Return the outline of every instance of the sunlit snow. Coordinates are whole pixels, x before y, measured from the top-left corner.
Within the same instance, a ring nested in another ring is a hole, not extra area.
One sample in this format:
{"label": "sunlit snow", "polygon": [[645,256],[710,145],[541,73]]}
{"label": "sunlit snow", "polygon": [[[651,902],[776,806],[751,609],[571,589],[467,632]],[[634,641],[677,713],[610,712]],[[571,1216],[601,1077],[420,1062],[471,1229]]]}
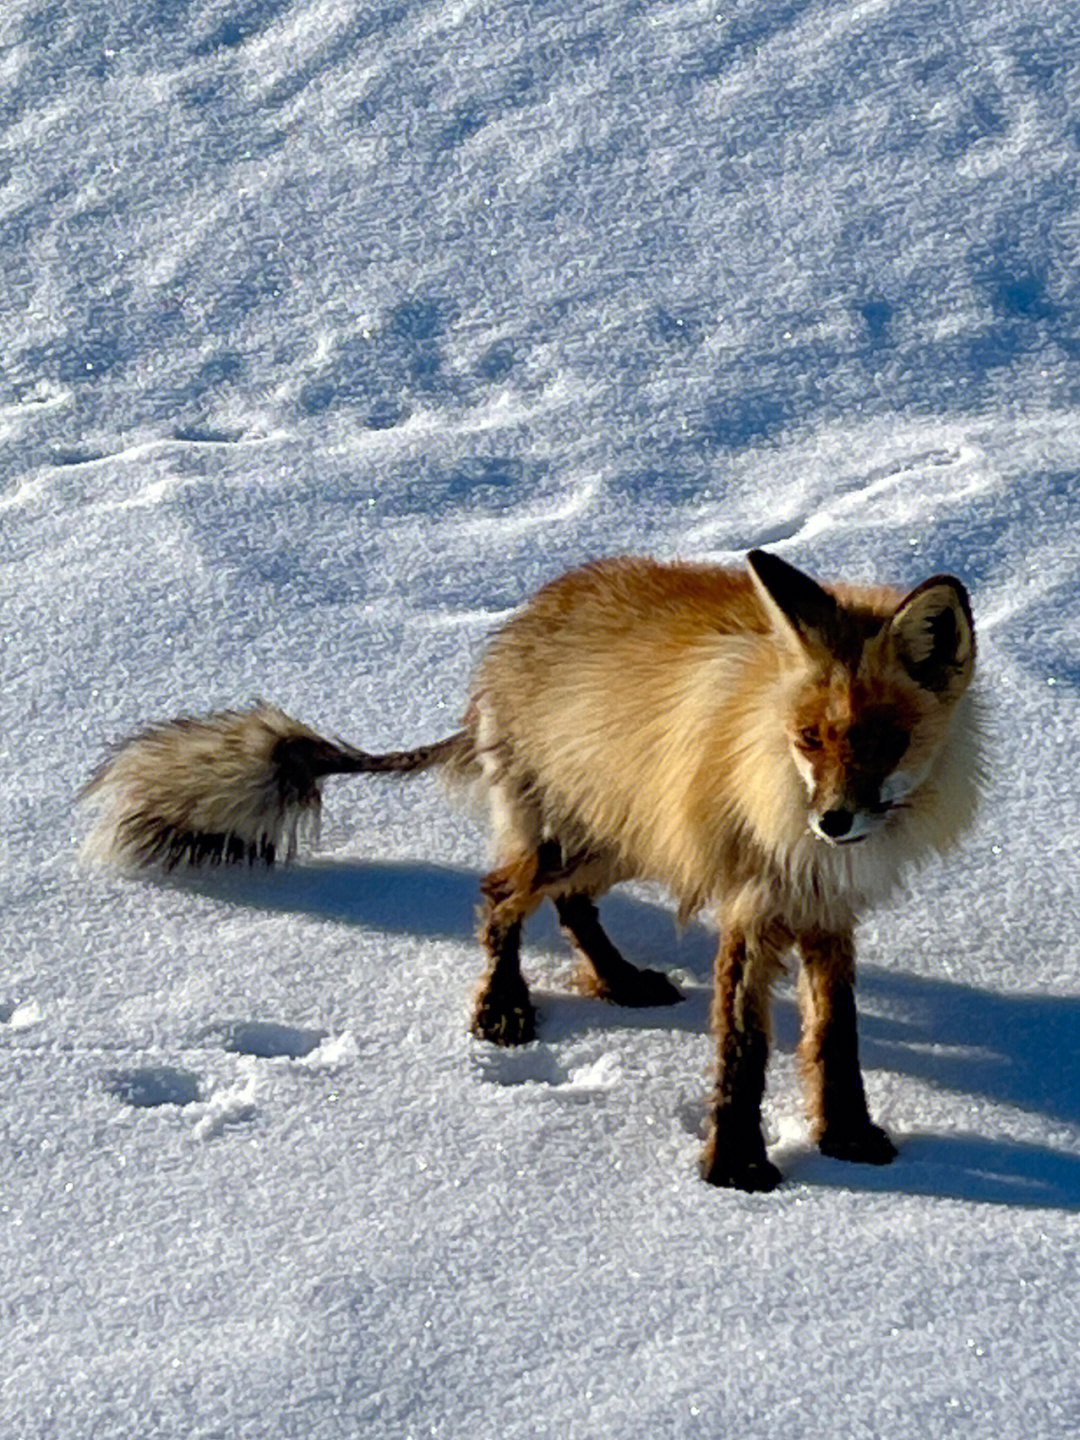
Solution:
{"label": "sunlit snow", "polygon": [[[7,0],[0,18],[0,817],[0,1434],[24,1440],[421,1440],[936,1440],[1065,1440],[1080,1433],[1080,63],[1080,25],[1073,4],[798,0],[370,0]],[[664,896],[644,889],[612,895],[604,913],[630,958],[670,971],[688,998],[674,1010],[622,1011],[569,993],[570,958],[551,918],[525,937],[542,1038],[521,1052],[494,1052],[467,1037],[484,830],[433,781],[330,783],[320,844],[301,865],[274,875],[132,883],[79,862],[87,821],[73,800],[107,745],[147,719],[263,698],[371,750],[431,740],[454,729],[483,637],[541,581],[590,556],[625,550],[735,562],[759,544],[822,576],[912,584],[943,569],[964,577],[975,599],[992,762],[981,820],[962,851],[861,927],[861,1036],[871,1107],[901,1148],[883,1171],[825,1160],[810,1147],[797,1096],[794,991],[781,985],[765,1124],[786,1184],[769,1197],[713,1191],[696,1174],[708,1085],[711,934],[696,925],[680,936]]]}

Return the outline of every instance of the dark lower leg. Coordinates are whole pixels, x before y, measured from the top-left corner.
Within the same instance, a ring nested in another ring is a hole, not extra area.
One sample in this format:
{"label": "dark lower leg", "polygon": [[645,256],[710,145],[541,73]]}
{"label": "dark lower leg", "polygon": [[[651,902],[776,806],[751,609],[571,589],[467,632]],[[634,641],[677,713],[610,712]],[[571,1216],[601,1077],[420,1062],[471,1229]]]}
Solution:
{"label": "dark lower leg", "polygon": [[583,893],[556,898],[554,902],[562,925],[587,966],[586,984],[591,993],[620,1005],[638,1007],[672,1004],[682,999],[681,994],[668,978],[660,972],[636,967],[626,961],[602,928],[595,904]]}
{"label": "dark lower leg", "polygon": [[477,996],[471,1028],[473,1034],[479,1038],[501,1046],[524,1044],[534,1040],[536,1032],[536,1016],[526,983],[520,971],[520,920],[505,925],[489,917],[482,932],[482,943],[490,961],[490,969]]}
{"label": "dark lower leg", "polygon": [[803,968],[799,983],[803,1015],[803,1034],[799,1048],[799,1058],[804,1078],[809,1115],[815,1139],[823,1153],[840,1158],[883,1165],[895,1157],[896,1148],[883,1130],[870,1121],[859,1060],[854,985],[854,952],[850,935],[813,934],[800,939]]}
{"label": "dark lower leg", "polygon": [[717,1073],[710,1134],[702,1159],[702,1176],[712,1184],[751,1191],[772,1190],[781,1180],[780,1172],[767,1159],[760,1118],[768,1054],[768,992],[771,979],[772,958],[751,950],[744,936],[735,934],[723,938],[718,952],[715,973],[714,1025],[717,1041]]}
{"label": "dark lower leg", "polygon": [[525,1044],[536,1038],[536,1015],[520,966],[520,943],[523,922],[539,902],[536,896],[538,857],[537,852],[527,852],[513,858],[487,875],[482,882],[484,906],[480,939],[489,963],[488,972],[477,996],[471,1029],[477,1037],[502,1046]]}

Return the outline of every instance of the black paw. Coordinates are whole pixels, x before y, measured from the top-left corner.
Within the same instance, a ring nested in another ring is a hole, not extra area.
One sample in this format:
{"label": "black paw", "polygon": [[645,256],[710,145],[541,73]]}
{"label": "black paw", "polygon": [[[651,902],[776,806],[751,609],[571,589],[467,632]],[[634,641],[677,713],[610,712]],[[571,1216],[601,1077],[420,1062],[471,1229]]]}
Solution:
{"label": "black paw", "polygon": [[883,1129],[867,1121],[865,1126],[853,1132],[839,1132],[826,1130],[817,1144],[821,1153],[830,1157],[852,1162],[876,1165],[885,1165],[895,1159],[898,1152],[895,1145]]}
{"label": "black paw", "polygon": [[783,1175],[763,1154],[750,1156],[739,1154],[719,1147],[711,1140],[702,1155],[701,1174],[706,1183],[722,1188],[736,1189],[751,1193],[772,1191],[782,1183]]}
{"label": "black paw", "polygon": [[683,1001],[683,995],[664,973],[649,969],[628,968],[627,974],[615,980],[602,981],[597,990],[598,995],[612,1003],[629,1008],[643,1008],[672,1005]]}
{"label": "black paw", "polygon": [[473,1035],[482,1040],[503,1047],[522,1045],[532,1042],[536,1037],[536,1013],[526,985],[522,983],[484,990],[478,997],[470,1029]]}

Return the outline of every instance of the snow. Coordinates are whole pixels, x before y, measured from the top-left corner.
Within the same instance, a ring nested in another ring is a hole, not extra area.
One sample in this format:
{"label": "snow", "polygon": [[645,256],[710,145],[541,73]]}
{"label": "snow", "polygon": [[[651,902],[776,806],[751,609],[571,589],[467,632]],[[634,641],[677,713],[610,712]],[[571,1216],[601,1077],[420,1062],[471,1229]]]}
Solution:
{"label": "snow", "polygon": [[[1080,1432],[1080,959],[1076,859],[1080,814],[1080,300],[1080,31],[1071,4],[823,0],[583,0],[576,6],[484,0],[8,1],[0,20],[0,746],[0,1064],[0,1433],[23,1440],[175,1437],[555,1437],[559,1439],[1070,1437]],[[941,569],[963,575],[975,600],[993,765],[979,825],[962,850],[861,926],[861,1036],[871,1106],[901,1147],[884,1171],[829,1162],[810,1147],[796,1096],[794,993],[781,986],[765,1124],[786,1184],[769,1197],[711,1191],[695,1172],[709,1076],[710,934],[696,925],[679,937],[664,896],[643,888],[612,895],[603,913],[631,958],[669,971],[688,997],[675,1010],[626,1012],[569,993],[569,957],[547,917],[526,935],[542,1030],[534,1047],[497,1054],[465,1033],[480,958],[472,935],[484,831],[431,780],[332,784],[319,847],[298,867],[272,875],[137,884],[82,865],[76,794],[107,744],[144,720],[266,697],[320,729],[374,749],[431,740],[453,729],[483,637],[540,582],[585,557],[624,550],[731,561],[762,543],[820,575],[914,583]]]}

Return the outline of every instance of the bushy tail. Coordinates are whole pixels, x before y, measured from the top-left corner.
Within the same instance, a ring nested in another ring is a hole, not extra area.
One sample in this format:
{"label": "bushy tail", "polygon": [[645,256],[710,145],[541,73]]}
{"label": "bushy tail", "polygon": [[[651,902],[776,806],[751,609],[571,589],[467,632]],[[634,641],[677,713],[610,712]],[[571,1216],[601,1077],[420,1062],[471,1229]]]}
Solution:
{"label": "bushy tail", "polygon": [[443,765],[466,768],[473,752],[468,731],[413,750],[374,755],[323,737],[273,707],[261,704],[244,711],[221,711],[202,717],[183,717],[150,726],[119,743],[94,773],[81,795],[98,803],[101,813],[86,847],[89,854],[131,868],[155,866],[168,870],[185,865],[262,862],[268,865],[294,855],[300,831],[316,829],[321,803],[320,781],[334,773],[411,773]]}

